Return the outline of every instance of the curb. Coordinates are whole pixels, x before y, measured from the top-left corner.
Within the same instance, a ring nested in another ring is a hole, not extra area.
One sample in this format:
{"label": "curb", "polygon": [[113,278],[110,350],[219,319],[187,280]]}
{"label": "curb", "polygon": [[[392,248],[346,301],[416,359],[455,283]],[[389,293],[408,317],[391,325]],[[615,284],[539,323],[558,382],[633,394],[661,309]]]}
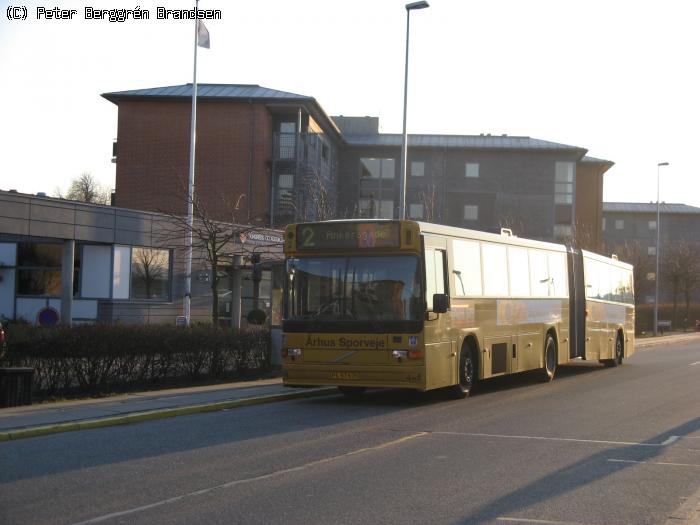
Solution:
{"label": "curb", "polygon": [[0,442],[22,439],[66,432],[130,424],[146,421],[170,418],[179,416],[218,411],[228,409],[269,403],[293,399],[317,397],[328,395],[335,393],[336,389],[332,387],[326,388],[316,388],[312,390],[276,394],[196,405],[139,412],[102,418],[25,428],[0,432]]}
{"label": "curb", "polygon": [[687,336],[682,336],[674,338],[664,338],[663,336],[659,338],[646,338],[641,341],[639,340],[635,340],[635,347],[639,348],[643,348],[663,345],[667,345],[677,343],[684,343],[700,339],[700,334],[690,334]]}
{"label": "curb", "polygon": [[664,525],[700,525],[700,489],[693,494],[686,498],[684,503],[677,509],[670,514]]}

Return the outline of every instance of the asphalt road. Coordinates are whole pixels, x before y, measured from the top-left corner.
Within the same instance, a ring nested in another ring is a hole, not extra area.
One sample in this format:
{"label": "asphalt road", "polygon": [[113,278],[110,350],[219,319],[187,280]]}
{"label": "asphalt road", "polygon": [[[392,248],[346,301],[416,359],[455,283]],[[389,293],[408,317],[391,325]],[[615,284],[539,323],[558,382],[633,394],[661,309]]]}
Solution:
{"label": "asphalt road", "polygon": [[561,369],[555,382],[541,385],[531,374],[486,381],[472,398],[451,402],[439,393],[417,394],[395,391],[374,391],[358,402],[338,396],[292,401],[191,416],[0,443],[0,524],[149,523],[362,523],[424,523],[663,524],[700,486],[700,342],[645,348],[615,370],[584,362]]}

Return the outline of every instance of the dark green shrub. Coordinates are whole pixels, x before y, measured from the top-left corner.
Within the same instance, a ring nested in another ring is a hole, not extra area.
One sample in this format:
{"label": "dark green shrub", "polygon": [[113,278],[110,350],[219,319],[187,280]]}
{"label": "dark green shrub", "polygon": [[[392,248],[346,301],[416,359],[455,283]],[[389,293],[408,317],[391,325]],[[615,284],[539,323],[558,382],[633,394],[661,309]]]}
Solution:
{"label": "dark green shrub", "polygon": [[247,315],[247,320],[249,324],[256,325],[263,325],[267,317],[267,313],[261,309],[252,309]]}
{"label": "dark green shrub", "polygon": [[268,330],[260,327],[243,331],[200,324],[186,328],[164,325],[87,324],[70,327],[60,326],[46,328],[17,324],[7,331],[8,350],[4,363],[13,366],[26,366],[34,368],[35,393],[39,396],[69,396],[75,394],[89,395],[215,379],[228,379],[267,372],[270,364],[270,339]]}

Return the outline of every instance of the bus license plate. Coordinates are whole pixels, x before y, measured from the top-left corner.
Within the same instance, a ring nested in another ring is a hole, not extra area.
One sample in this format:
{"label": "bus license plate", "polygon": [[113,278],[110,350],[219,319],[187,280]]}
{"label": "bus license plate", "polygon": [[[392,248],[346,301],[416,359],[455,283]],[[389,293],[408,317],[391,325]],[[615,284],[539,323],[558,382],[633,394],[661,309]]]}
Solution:
{"label": "bus license plate", "polygon": [[333,372],[330,374],[330,378],[336,380],[359,380],[360,378],[359,373],[355,372]]}

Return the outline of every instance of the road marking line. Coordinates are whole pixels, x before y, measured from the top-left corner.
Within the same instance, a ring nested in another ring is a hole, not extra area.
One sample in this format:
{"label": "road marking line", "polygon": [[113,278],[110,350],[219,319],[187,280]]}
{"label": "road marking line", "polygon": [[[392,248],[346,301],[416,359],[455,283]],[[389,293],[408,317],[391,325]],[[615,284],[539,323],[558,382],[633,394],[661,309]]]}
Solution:
{"label": "road marking line", "polygon": [[497,521],[511,522],[522,523],[539,524],[550,525],[592,525],[579,522],[563,521],[557,521],[536,519],[520,518],[502,517],[498,517]]}
{"label": "road marking line", "polygon": [[647,464],[669,466],[679,466],[696,467],[700,468],[700,464],[689,464],[681,463],[661,462],[639,461],[632,460],[612,459],[607,459],[608,462],[628,463],[641,464]]}
{"label": "road marking line", "polygon": [[366,447],[335,456],[321,459],[297,466],[249,478],[232,481],[165,499],[149,504],[100,516],[73,524],[74,525],[84,525],[103,522],[111,519],[118,518],[141,512],[180,501],[186,498],[204,495],[217,490],[277,477],[294,472],[299,472],[317,466],[354,456],[390,447],[429,434],[426,432],[420,432],[371,447]]}
{"label": "road marking line", "polygon": [[681,437],[679,436],[672,435],[660,444],[663,446],[667,446],[673,443],[679,439]]}
{"label": "road marking line", "polygon": [[433,434],[454,435],[511,439],[520,439],[537,440],[552,441],[573,442],[627,446],[661,447],[673,442],[678,438],[675,436],[671,436],[677,438],[670,441],[671,437],[662,443],[649,443],[631,442],[584,439],[535,436],[508,435],[477,433],[466,433],[442,431],[437,431],[429,433]]}

